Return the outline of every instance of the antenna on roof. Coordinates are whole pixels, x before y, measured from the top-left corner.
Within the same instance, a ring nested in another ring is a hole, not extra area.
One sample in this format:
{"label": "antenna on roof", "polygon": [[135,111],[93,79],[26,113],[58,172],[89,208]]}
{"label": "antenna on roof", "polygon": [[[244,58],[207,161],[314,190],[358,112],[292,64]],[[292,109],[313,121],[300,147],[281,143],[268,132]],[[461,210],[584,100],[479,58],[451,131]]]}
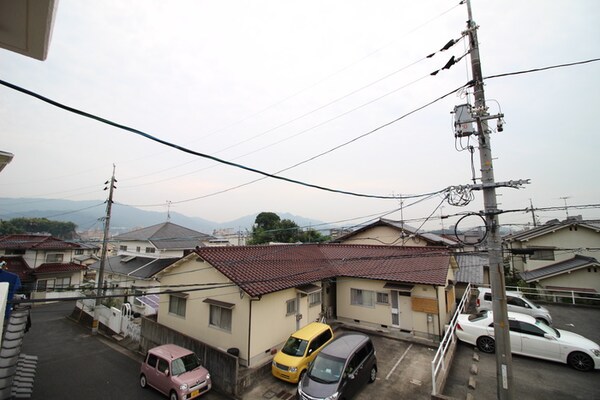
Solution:
{"label": "antenna on roof", "polygon": [[167,205],[167,222],[171,221],[170,220],[170,207],[172,202],[168,200],[166,201]]}

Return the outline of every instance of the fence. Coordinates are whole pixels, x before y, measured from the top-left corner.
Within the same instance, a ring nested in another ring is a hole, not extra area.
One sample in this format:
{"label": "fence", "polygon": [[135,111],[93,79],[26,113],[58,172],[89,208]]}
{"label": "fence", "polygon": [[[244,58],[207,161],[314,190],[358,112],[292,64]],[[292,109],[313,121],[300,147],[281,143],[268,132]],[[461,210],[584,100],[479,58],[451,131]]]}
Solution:
{"label": "fence", "polygon": [[432,362],[432,396],[435,396],[442,392],[446,381],[455,351],[457,339],[454,334],[454,330],[458,319],[458,315],[462,313],[469,300],[471,293],[471,285],[468,284],[461,300],[449,324],[446,328],[445,334],[440,344]]}
{"label": "fence", "polygon": [[513,286],[507,286],[506,291],[517,291],[523,293],[528,299],[553,303],[557,303],[579,305],[585,305],[600,306],[600,295],[596,293],[592,293],[584,291],[580,291],[559,289],[533,288]]}

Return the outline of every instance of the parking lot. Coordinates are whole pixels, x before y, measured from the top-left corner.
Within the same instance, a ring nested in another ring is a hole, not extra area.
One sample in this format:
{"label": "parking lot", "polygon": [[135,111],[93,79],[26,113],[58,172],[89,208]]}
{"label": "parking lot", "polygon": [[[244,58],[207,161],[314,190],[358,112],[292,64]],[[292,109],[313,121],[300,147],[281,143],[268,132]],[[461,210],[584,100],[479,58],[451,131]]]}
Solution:
{"label": "parking lot", "polygon": [[[354,398],[358,400],[403,398],[418,399],[429,399],[431,390],[431,362],[437,349],[419,344],[383,337],[376,334],[370,334],[377,353],[378,376],[375,383],[367,386]],[[244,400],[282,399],[287,400],[295,398],[296,392],[296,385],[281,381],[269,375],[260,382],[256,383],[254,388],[243,396]]]}
{"label": "parking lot", "polygon": [[[600,399],[600,370],[585,372],[579,372],[564,364],[520,356],[513,356],[513,383],[515,398],[526,400],[532,399],[551,399],[556,400],[579,399],[583,400]],[[482,353],[476,350],[474,346],[459,343],[445,389],[443,393],[447,396],[464,400],[469,392],[475,399],[492,399],[497,397],[496,359],[494,355]],[[578,333],[595,342],[600,344],[600,308],[589,308],[569,306],[544,304],[551,312],[554,322],[554,327]],[[475,389],[467,388],[472,364],[477,364],[478,373],[475,377],[476,385]],[[473,354],[478,354],[479,362],[473,361]]]}
{"label": "parking lot", "polygon": [[[375,333],[370,335],[377,351],[378,365],[378,378],[374,384],[366,386],[354,399],[361,400],[401,398],[410,399],[430,399],[432,387],[431,382],[431,362],[437,348],[379,336]],[[585,373],[574,370],[565,364],[545,361],[526,357],[513,356],[513,381],[516,399],[551,399],[555,400],[580,399],[600,399],[600,370]],[[496,372],[495,355],[481,353],[473,347],[459,342],[443,395],[453,398],[464,400],[469,392],[474,399],[496,399]],[[587,308],[557,305],[546,305],[550,310],[556,328],[572,331],[580,334],[600,344],[600,308]],[[251,391],[242,397],[249,400],[280,399],[287,400],[295,398],[296,386],[269,376],[257,383]],[[476,388],[471,390],[468,386],[471,366],[477,363]],[[473,360],[473,353],[478,353],[479,359],[478,363]]]}

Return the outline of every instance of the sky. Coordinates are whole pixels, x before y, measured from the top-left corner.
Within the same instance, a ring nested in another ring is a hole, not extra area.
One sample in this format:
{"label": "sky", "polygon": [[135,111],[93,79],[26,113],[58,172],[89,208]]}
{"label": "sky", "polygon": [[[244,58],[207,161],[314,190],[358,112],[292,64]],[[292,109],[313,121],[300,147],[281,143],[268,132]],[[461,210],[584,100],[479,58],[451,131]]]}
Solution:
{"label": "sky", "polygon": [[[15,154],[13,160],[0,174],[0,197],[56,198],[74,200],[107,200],[104,184],[116,170],[115,202],[158,212],[175,212],[222,223],[262,211],[285,212],[342,226],[358,225],[381,217],[405,221],[426,231],[450,227],[465,213],[483,210],[483,193],[475,191],[469,204],[459,207],[449,204],[440,193],[424,197],[448,187],[472,184],[481,175],[476,138],[455,139],[452,112],[456,105],[473,103],[472,90],[461,89],[472,77],[467,39],[461,38],[466,28],[467,6],[456,0],[399,1],[309,0],[197,1],[59,1],[47,60],[41,61],[0,49],[0,79],[68,106],[120,124],[197,153],[315,186],[362,195],[344,194],[272,178],[173,148],[136,134],[62,110],[4,86],[0,86],[0,150]],[[490,115],[504,114],[504,131],[496,131],[496,119],[490,122],[495,181],[530,179],[521,189],[501,188],[497,190],[500,215],[501,224],[520,228],[532,222],[532,214],[514,210],[600,204],[598,149],[600,144],[595,117],[600,100],[600,61],[502,77],[490,77],[600,58],[600,2],[593,0],[472,0],[473,18],[477,25],[487,104]],[[599,208],[536,210],[539,222],[576,215],[600,219]],[[449,69],[440,70],[452,56],[461,60]],[[460,39],[450,50],[439,51],[450,39]],[[460,224],[479,225],[477,217],[468,217]],[[474,145],[473,164],[466,148]]]}

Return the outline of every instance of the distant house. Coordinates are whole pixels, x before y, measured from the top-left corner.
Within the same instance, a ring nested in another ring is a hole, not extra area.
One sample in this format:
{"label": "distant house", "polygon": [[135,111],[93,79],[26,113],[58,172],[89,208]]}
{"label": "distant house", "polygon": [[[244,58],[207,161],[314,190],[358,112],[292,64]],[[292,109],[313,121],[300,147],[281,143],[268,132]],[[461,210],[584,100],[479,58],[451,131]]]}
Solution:
{"label": "distant house", "polygon": [[385,246],[322,244],[299,244],[295,245],[216,247],[202,247],[166,268],[157,276],[163,286],[158,315],[158,323],[223,350],[237,349],[242,364],[251,366],[260,365],[269,359],[272,350],[281,346],[290,333],[324,316],[330,321],[360,325],[368,329],[400,331],[431,339],[440,338],[455,306],[453,281],[456,264],[451,254],[445,249]]}
{"label": "distant house", "polygon": [[381,218],[377,221],[372,223],[338,237],[332,241],[333,243],[354,244],[363,244],[393,246],[435,246],[453,248],[459,247],[459,243],[444,236],[431,233],[421,232],[417,229],[406,224],[401,221],[397,221]]}
{"label": "distant house", "polygon": [[[156,275],[198,247],[206,246],[215,237],[168,222],[159,224],[125,233],[112,238],[118,249],[116,256],[107,257],[104,263],[103,279],[106,294],[116,295],[123,294],[123,301],[130,302],[133,306],[133,311],[146,315],[157,313],[158,305],[153,296],[145,296],[150,291],[161,284],[156,280]],[[90,265],[90,270],[99,271],[102,261],[100,260]]]}
{"label": "distant house", "polygon": [[513,234],[504,237],[504,248],[508,255],[511,271],[518,275],[528,284],[549,290],[564,291],[578,291],[594,293],[600,293],[600,264],[597,258],[597,250],[600,246],[600,221],[585,221],[578,218],[571,218],[561,222],[555,220],[538,227]]}
{"label": "distant house", "polygon": [[27,290],[32,292],[34,298],[48,298],[47,293],[63,290],[68,290],[82,284],[87,267],[77,261],[77,257],[87,253],[90,257],[98,248],[83,246],[77,243],[60,240],[49,235],[29,234],[0,235],[0,259],[6,261],[9,271],[16,273],[20,276],[23,285]]}

